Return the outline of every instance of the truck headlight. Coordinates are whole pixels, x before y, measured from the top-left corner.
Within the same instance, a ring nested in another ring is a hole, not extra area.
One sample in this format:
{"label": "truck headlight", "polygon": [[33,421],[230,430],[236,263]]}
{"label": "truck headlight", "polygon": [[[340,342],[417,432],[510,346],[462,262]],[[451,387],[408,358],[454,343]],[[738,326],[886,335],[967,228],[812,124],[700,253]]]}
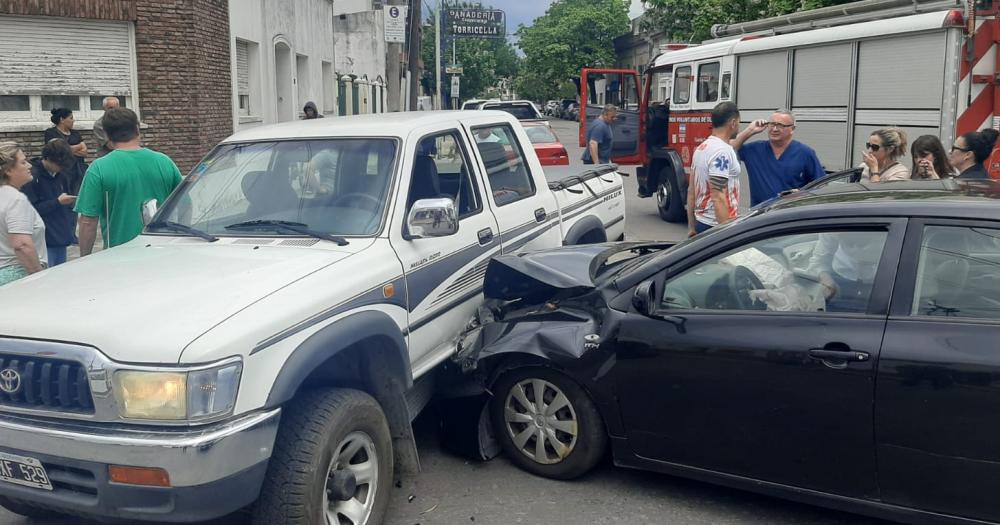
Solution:
{"label": "truck headlight", "polygon": [[178,372],[126,370],[119,370],[114,375],[114,389],[122,417],[128,419],[155,420],[181,420],[203,419],[229,412],[234,408],[241,371],[241,362],[230,362],[209,368]]}

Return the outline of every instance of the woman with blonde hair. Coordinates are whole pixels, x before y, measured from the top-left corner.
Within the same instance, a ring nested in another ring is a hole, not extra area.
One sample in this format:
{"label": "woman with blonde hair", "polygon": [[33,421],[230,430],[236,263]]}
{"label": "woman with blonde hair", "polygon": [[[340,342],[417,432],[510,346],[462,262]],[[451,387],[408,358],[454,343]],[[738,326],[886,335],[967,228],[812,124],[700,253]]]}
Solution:
{"label": "woman with blonde hair", "polygon": [[24,154],[15,142],[0,142],[0,286],[44,269],[47,261],[47,254],[45,240],[45,228],[43,220],[20,189],[32,180],[31,167]]}
{"label": "woman with blonde hair", "polygon": [[862,177],[875,182],[885,182],[903,180],[907,180],[911,178],[910,170],[899,162],[899,158],[907,154],[907,138],[905,132],[897,128],[884,128],[873,131],[865,145]]}

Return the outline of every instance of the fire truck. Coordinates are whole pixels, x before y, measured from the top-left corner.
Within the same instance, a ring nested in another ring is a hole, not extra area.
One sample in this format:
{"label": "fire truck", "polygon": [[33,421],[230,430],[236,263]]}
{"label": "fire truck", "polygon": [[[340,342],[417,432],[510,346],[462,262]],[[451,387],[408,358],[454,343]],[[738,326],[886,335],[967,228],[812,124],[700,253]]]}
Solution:
{"label": "fire truck", "polygon": [[[767,118],[778,108],[789,108],[796,116],[795,139],[813,147],[828,172],[860,165],[865,141],[873,130],[891,125],[905,130],[910,140],[924,134],[937,135],[947,147],[958,134],[1000,125],[1000,89],[996,89],[1000,27],[997,22],[1000,0],[982,0],[977,5],[935,0],[868,0],[753,22],[712,28],[717,39],[695,46],[665,45],[641,77],[637,71],[614,69],[583,69],[580,80],[581,110],[579,145],[583,146],[587,126],[599,113],[601,104],[612,103],[621,107],[615,129],[612,160],[621,165],[636,165],[640,197],[655,197],[661,218],[674,223],[685,220],[684,202],[693,151],[711,133],[710,110],[721,101],[735,101],[744,123]],[[986,165],[994,178],[1000,178],[1000,155],[996,154]]]}

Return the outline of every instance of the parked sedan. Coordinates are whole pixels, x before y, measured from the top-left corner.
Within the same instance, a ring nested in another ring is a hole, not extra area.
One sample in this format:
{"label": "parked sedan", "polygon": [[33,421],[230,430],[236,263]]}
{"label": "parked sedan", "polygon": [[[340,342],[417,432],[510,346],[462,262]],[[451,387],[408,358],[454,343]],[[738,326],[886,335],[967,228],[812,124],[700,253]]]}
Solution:
{"label": "parked sedan", "polygon": [[522,121],[522,125],[526,132],[540,161],[543,166],[554,165],[569,165],[569,161],[568,152],[549,125],[547,121]]}
{"label": "parked sedan", "polygon": [[627,243],[572,247],[495,258],[487,269],[485,291],[489,301],[464,337],[457,361],[492,397],[487,407],[495,434],[509,459],[530,472],[557,479],[575,478],[589,471],[610,447],[617,465],[669,473],[851,511],[906,521],[1000,522],[1000,418],[1000,201],[1000,185],[950,180],[878,185],[848,184],[822,193],[798,192],[734,222],[675,245]]}

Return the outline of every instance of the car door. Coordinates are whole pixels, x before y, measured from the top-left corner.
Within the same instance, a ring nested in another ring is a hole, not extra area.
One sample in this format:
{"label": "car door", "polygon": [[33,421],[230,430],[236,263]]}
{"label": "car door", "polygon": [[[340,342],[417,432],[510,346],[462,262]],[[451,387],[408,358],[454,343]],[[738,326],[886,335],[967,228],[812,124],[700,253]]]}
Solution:
{"label": "car door", "polygon": [[510,122],[474,124],[469,130],[486,184],[487,199],[496,216],[501,234],[504,254],[531,249],[550,248],[561,244],[559,228],[555,227],[559,217],[554,195],[545,185],[542,166],[535,155],[527,156],[524,148],[531,149],[530,142],[522,128],[516,132]]}
{"label": "car door", "polygon": [[989,521],[1000,521],[1000,502],[995,491],[1000,484],[1000,350],[997,344],[1000,327],[1000,222],[927,220],[911,221],[878,370],[876,405],[876,428],[879,480],[884,502]]}
{"label": "car door", "polygon": [[[408,153],[406,174],[397,207],[406,211],[400,217],[391,243],[403,265],[406,279],[410,327],[409,347],[415,376],[446,357],[454,335],[472,316],[480,301],[484,275],[488,259],[501,250],[496,219],[482,200],[481,183],[471,163],[467,144],[458,128],[420,133],[415,149]],[[460,226],[454,235],[428,238],[410,238],[405,223],[409,210],[417,200],[447,197],[456,202]]]}
{"label": "car door", "polygon": [[644,139],[640,132],[645,120],[645,115],[640,92],[641,85],[638,72],[633,70],[613,69],[582,69],[580,82],[581,104],[579,131],[579,146],[586,147],[587,126],[600,115],[605,105],[612,104],[619,108],[615,121],[612,125],[613,139],[611,161],[621,165],[637,165],[642,163],[642,152],[644,148]]}
{"label": "car door", "polygon": [[726,239],[668,268],[655,279],[659,304],[656,316],[629,314],[617,336],[617,386],[622,419],[630,447],[639,457],[848,496],[876,498],[873,423],[874,368],[884,330],[889,293],[903,235],[904,221],[869,219],[844,219],[779,226]]}

